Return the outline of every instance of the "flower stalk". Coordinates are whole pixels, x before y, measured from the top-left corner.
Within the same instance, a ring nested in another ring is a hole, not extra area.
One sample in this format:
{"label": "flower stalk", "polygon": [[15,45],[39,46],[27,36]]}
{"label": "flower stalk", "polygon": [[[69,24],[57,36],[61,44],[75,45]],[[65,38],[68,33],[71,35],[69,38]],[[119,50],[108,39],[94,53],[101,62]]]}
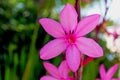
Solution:
{"label": "flower stalk", "polygon": [[80,0],[76,0],[75,4],[75,8],[78,15],[78,22],[79,22],[81,18],[80,14],[81,16],[80,11],[80,2],[81,4]]}
{"label": "flower stalk", "polygon": [[[74,74],[75,76],[75,80],[82,80],[82,76],[83,68],[84,54],[81,54],[80,59],[81,59],[80,62],[81,60],[79,68]],[[75,4],[75,8],[78,15],[78,19],[77,17],[78,23],[80,21],[81,17],[81,11],[80,4],[81,4],[80,0],[76,0]]]}

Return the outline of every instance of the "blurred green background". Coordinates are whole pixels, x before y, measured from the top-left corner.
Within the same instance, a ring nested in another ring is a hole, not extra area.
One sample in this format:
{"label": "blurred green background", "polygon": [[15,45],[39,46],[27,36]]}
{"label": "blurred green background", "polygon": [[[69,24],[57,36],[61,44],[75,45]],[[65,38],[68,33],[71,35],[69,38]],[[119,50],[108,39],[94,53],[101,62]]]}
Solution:
{"label": "blurred green background", "polygon": [[[63,7],[66,3],[70,3],[74,5],[75,4],[75,0],[0,0],[0,80],[39,80],[41,76],[45,75],[47,73],[46,72],[42,64],[43,60],[42,61],[39,57],[39,51],[42,46],[50,40],[53,39],[52,37],[47,34],[46,33],[38,22],[39,19],[44,17],[48,17],[53,19],[59,21],[59,13]],[[116,58],[110,60],[106,57],[111,53],[106,47],[105,42],[103,39],[99,38],[98,42],[104,49],[104,56],[100,58],[96,59],[85,66],[83,72],[83,80],[95,80],[95,78],[99,77],[99,66],[101,63],[105,64],[106,69],[110,68],[114,63],[118,63],[120,61]],[[100,2],[100,0],[92,0],[88,2],[87,3],[82,1],[81,3],[81,7],[83,11],[87,6],[91,6],[91,4],[101,3]],[[57,56],[56,58],[49,60],[51,62],[57,66],[60,64],[61,60],[61,56]],[[86,36],[94,38],[96,36],[95,35],[94,31],[89,34]],[[114,22],[113,21],[109,21],[108,25],[114,24]],[[82,15],[80,16],[84,17],[86,15],[85,13],[81,11]],[[118,70],[117,72],[114,77],[118,77]]]}

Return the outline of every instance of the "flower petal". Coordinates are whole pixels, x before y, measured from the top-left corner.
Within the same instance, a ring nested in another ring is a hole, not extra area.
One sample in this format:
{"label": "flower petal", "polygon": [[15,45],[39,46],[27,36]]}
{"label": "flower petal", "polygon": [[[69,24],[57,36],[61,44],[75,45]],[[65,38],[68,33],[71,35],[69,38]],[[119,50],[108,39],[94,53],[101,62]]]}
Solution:
{"label": "flower petal", "polygon": [[98,79],[95,80],[102,80],[100,79],[96,78]]}
{"label": "flower petal", "polygon": [[60,77],[57,67],[56,68],[53,64],[46,62],[43,63],[43,64],[45,68],[49,73],[51,75],[56,78],[59,78]]}
{"label": "flower petal", "polygon": [[107,73],[107,78],[110,78],[111,79],[117,70],[118,68],[118,64],[116,64],[110,68]]}
{"label": "flower petal", "polygon": [[61,76],[61,77],[66,78],[68,77],[69,69],[68,65],[65,59],[64,62],[63,60],[58,69]]}
{"label": "flower petal", "polygon": [[74,7],[70,4],[67,4],[61,12],[60,15],[60,21],[63,27],[68,34],[69,32],[74,30],[77,25],[77,16],[78,16],[76,11]]}
{"label": "flower petal", "polygon": [[95,15],[91,15],[86,17],[79,22],[77,28],[75,32],[75,35],[76,33],[78,37],[83,36],[87,34],[93,30],[95,28],[99,21],[100,17],[100,15],[98,14],[93,14]]}
{"label": "flower petal", "polygon": [[47,79],[52,80],[59,80],[51,76],[44,76],[39,79],[41,80],[49,80]]}
{"label": "flower petal", "polygon": [[64,36],[64,32],[60,24],[54,20],[47,18],[42,18],[44,19],[40,19],[39,21],[42,26],[47,33],[54,37],[60,37]]}
{"label": "flower petal", "polygon": [[78,49],[77,49],[75,45],[70,45],[67,50],[66,53],[66,59],[69,66],[73,72],[76,72],[79,67],[80,63],[80,53]]}
{"label": "flower petal", "polygon": [[103,56],[103,49],[93,40],[89,38],[81,37],[77,39],[76,44],[80,51],[81,52],[84,54],[88,55],[86,56],[95,57],[99,57]]}
{"label": "flower petal", "polygon": [[101,64],[100,67],[100,76],[103,80],[106,76],[106,72],[105,68],[103,64]]}
{"label": "flower petal", "polygon": [[62,39],[55,39],[51,41],[46,44],[40,51],[40,58],[44,60],[47,60],[57,56],[63,52],[66,48],[67,45],[66,44],[64,40]]}
{"label": "flower petal", "polygon": [[68,76],[70,77],[64,80],[74,80],[76,79],[72,76]]}
{"label": "flower petal", "polygon": [[113,78],[110,80],[120,80],[120,77],[119,79],[117,78]]}

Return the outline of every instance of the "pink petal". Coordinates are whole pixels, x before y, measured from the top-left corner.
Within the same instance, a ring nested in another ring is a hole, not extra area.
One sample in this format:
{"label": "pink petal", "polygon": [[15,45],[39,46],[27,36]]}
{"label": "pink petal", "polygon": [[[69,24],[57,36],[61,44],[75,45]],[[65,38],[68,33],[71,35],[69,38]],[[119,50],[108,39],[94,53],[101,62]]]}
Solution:
{"label": "pink petal", "polygon": [[60,65],[58,69],[61,76],[61,77],[66,78],[68,77],[69,68],[67,63],[65,59],[63,62],[62,60],[62,63]]}
{"label": "pink petal", "polygon": [[49,73],[50,75],[56,78],[59,78],[60,76],[58,70],[53,64],[46,62],[43,63],[43,64],[45,68]]}
{"label": "pink petal", "polygon": [[118,68],[118,64],[116,64],[110,68],[107,73],[107,78],[112,78],[113,74],[114,75]]}
{"label": "pink petal", "polygon": [[81,37],[77,39],[76,43],[78,48],[79,48],[80,52],[83,52],[81,53],[88,55],[86,56],[95,57],[99,57],[103,56],[103,51],[101,47],[93,40],[89,38]]}
{"label": "pink petal", "polygon": [[117,78],[112,78],[112,80],[120,80],[120,77],[119,79]]}
{"label": "pink petal", "polygon": [[66,53],[66,59],[69,66],[73,72],[76,72],[79,67],[80,63],[80,53],[76,47],[75,45],[70,45],[67,50]]}
{"label": "pink petal", "polygon": [[60,20],[63,27],[68,34],[69,32],[74,30],[77,25],[77,16],[78,16],[75,9],[71,4],[67,4],[61,12],[60,15]]}
{"label": "pink petal", "polygon": [[59,80],[51,76],[44,76],[39,79],[41,80],[49,80],[47,79],[52,80]]}
{"label": "pink petal", "polygon": [[73,76],[68,77],[70,78],[64,79],[67,80],[75,80]]}
{"label": "pink petal", "polygon": [[47,33],[54,37],[60,37],[64,36],[64,32],[60,24],[54,20],[48,18],[44,18],[39,20],[40,23]]}
{"label": "pink petal", "polygon": [[101,64],[100,67],[100,76],[101,78],[105,78],[106,77],[106,73],[105,68],[103,64]]}
{"label": "pink petal", "polygon": [[95,80],[102,80],[100,79],[96,78],[98,79]]}
{"label": "pink petal", "polygon": [[86,3],[88,3],[90,1],[88,0],[82,0]]}
{"label": "pink petal", "polygon": [[66,48],[67,45],[66,44],[64,40],[62,39],[55,39],[51,41],[46,44],[40,51],[40,58],[44,60],[47,60],[57,56],[63,52]]}
{"label": "pink petal", "polygon": [[79,22],[76,30],[75,33],[78,37],[83,36],[87,34],[93,30],[95,28],[99,21],[100,17],[100,15],[96,14],[92,15],[86,17]]}

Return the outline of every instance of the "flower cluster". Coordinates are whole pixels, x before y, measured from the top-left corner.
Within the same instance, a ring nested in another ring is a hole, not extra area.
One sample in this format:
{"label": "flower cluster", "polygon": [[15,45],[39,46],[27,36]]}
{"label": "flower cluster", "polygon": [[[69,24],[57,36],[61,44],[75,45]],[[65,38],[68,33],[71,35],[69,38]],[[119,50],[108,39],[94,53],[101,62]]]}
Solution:
{"label": "flower cluster", "polygon": [[65,52],[65,60],[63,61],[62,62],[58,68],[57,68],[53,65],[47,62],[44,62],[43,64],[45,68],[49,73],[52,76],[44,76],[39,80],[48,80],[49,77],[49,80],[74,80],[74,78],[69,76],[68,74],[71,69],[72,72],[76,72],[78,69],[80,65],[81,60],[80,57],[81,57],[80,54],[83,54],[94,58],[103,56],[103,49],[92,39],[84,37],[85,35],[89,33],[94,29],[95,29],[97,24],[98,24],[100,17],[100,16],[101,15],[97,14],[90,15],[84,18],[79,22],[78,23],[77,17],[78,19],[78,15],[75,9],[71,4],[67,4],[60,13],[60,23],[48,18],[43,18],[39,20],[39,22],[47,33],[55,38],[56,39],[52,40],[45,45],[45,46],[41,48],[40,53],[40,58],[44,60],[46,60],[51,59],[59,55],[63,52]]}

